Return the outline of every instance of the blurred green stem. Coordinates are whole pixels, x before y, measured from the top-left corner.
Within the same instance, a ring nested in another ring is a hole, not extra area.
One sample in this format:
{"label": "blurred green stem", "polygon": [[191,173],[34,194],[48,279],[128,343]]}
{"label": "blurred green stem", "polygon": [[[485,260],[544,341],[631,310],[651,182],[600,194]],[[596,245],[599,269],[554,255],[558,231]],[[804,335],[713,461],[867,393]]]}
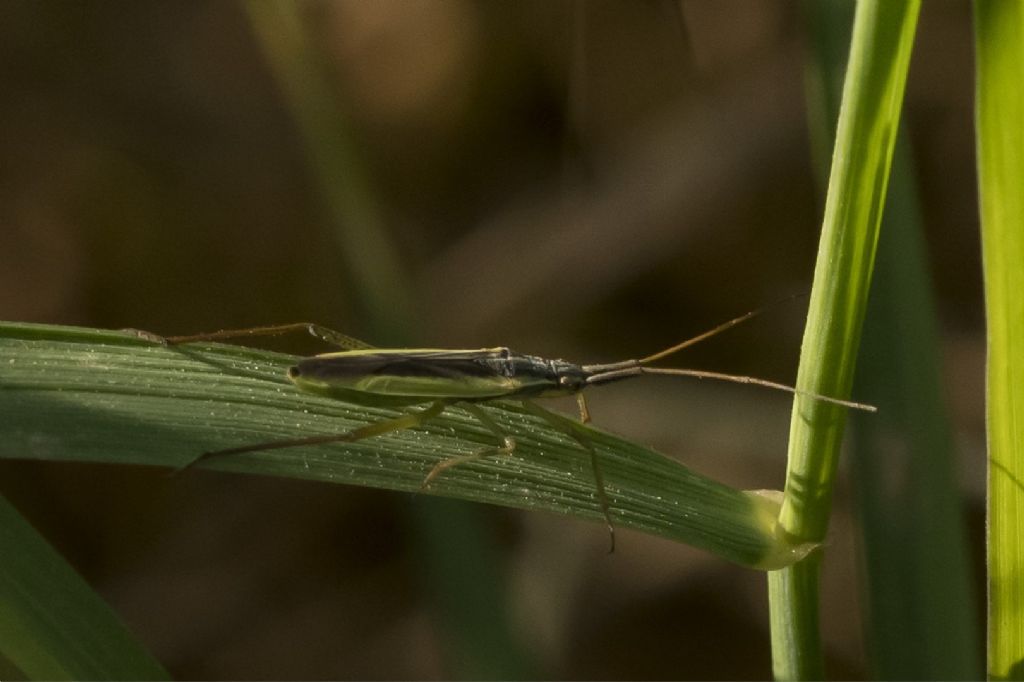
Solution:
{"label": "blurred green stem", "polygon": [[317,8],[307,4],[269,0],[260,2],[242,2],[252,26],[296,124],[310,163],[311,173],[329,212],[340,265],[348,283],[354,289],[346,298],[359,306],[377,341],[397,343],[407,336],[412,320],[413,308],[405,275],[380,210],[337,94],[337,86],[329,81],[328,72],[309,40],[303,22],[303,10]]}
{"label": "blurred green stem", "polygon": [[[341,270],[352,291],[347,298],[359,308],[375,342],[398,347],[409,344],[417,337],[414,297],[385,223],[384,213],[357,150],[357,141],[344,114],[341,98],[304,24],[305,11],[333,11],[326,5],[267,0],[242,3],[304,142],[313,176],[330,214]],[[418,497],[410,503],[411,524],[429,541],[419,543],[420,554],[441,619],[448,626],[449,656],[454,668],[465,677],[521,677],[531,669],[508,623],[507,605],[499,597],[504,591],[492,588],[487,602],[479,601],[464,609],[467,585],[454,584],[448,571],[450,558],[466,553],[476,555],[471,579],[489,585],[503,585],[498,555],[478,513],[450,502],[441,504]]]}

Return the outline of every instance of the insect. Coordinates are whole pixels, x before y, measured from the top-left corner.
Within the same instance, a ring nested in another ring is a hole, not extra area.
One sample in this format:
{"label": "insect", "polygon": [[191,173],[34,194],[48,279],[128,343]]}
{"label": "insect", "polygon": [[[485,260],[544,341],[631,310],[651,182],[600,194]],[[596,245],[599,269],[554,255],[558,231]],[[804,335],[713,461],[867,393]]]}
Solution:
{"label": "insect", "polygon": [[[467,350],[421,349],[379,349],[317,324],[297,323],[163,338],[139,331],[138,335],[168,345],[246,337],[277,335],[303,330],[328,343],[347,349],[303,358],[288,370],[288,378],[302,391],[367,406],[400,408],[427,404],[424,409],[377,422],[343,433],[269,441],[203,453],[183,468],[211,458],[241,453],[340,442],[354,442],[394,431],[421,426],[452,406],[465,410],[495,436],[495,446],[440,461],[426,475],[421,486],[425,488],[448,468],[490,456],[512,454],[517,441],[478,405],[495,400],[518,400],[525,409],[576,441],[589,455],[598,501],[614,547],[615,535],[597,453],[582,425],[591,421],[583,391],[590,387],[644,375],[683,376],[759,385],[855,409],[876,412],[873,406],[820,395],[764,379],[693,369],[654,367],[650,365],[749,319],[760,311],[753,311],[647,357],[603,364],[581,364],[521,354],[504,347]],[[533,399],[568,395],[577,397],[581,423],[566,421],[533,403]]]}

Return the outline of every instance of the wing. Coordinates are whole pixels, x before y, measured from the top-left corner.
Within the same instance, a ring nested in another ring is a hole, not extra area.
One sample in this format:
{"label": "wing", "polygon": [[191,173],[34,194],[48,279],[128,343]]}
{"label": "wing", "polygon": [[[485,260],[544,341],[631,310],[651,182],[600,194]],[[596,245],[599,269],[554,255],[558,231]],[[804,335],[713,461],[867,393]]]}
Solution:
{"label": "wing", "polygon": [[503,377],[509,375],[502,368],[502,360],[508,361],[501,353],[502,349],[459,350],[409,349],[371,349],[367,348],[319,355],[299,361],[298,367],[304,376],[315,376],[325,380],[343,381],[374,376],[388,376],[398,379],[403,378],[442,379],[446,380],[481,379]]}
{"label": "wing", "polygon": [[[512,353],[504,348],[471,350],[407,349],[386,349],[358,350],[324,354],[299,360],[289,373],[289,377],[302,389],[356,401],[383,398],[388,400],[421,401],[425,399],[444,399],[478,401],[516,395],[524,389],[524,379],[516,376]],[[526,376],[526,381],[532,384],[535,379]]]}

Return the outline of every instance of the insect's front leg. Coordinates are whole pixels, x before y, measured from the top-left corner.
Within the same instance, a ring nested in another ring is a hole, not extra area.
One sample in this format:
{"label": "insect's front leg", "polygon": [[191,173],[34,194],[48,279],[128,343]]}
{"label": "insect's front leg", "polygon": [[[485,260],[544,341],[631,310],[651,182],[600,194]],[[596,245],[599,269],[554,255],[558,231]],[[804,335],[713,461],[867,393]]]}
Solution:
{"label": "insect's front leg", "polygon": [[[589,453],[593,472],[598,502],[608,530],[610,539],[610,553],[615,551],[615,538],[614,527],[611,520],[609,500],[605,489],[603,475],[596,449],[582,426],[564,418],[553,414],[528,400],[521,403],[525,409],[544,420],[554,428],[572,438],[578,443]],[[582,393],[576,393],[581,412],[581,420],[585,423],[589,421],[589,413]]]}
{"label": "insect's front leg", "polygon": [[491,448],[486,448],[470,454],[446,459],[436,464],[426,476],[421,486],[424,490],[430,485],[431,481],[447,469],[493,455],[507,455],[512,453],[516,446],[515,439],[504,431],[486,412],[476,405],[471,403],[462,403],[458,405],[471,414],[497,437],[499,446]]}
{"label": "insect's front leg", "polygon": [[580,414],[580,421],[584,424],[589,424],[591,420],[591,416],[588,407],[584,393],[581,391],[575,394]]}

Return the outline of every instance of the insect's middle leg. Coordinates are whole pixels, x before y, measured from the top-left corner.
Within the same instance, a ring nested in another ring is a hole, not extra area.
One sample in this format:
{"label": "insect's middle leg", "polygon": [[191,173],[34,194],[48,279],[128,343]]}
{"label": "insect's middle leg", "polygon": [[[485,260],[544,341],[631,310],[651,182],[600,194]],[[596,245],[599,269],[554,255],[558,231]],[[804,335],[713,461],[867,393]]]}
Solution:
{"label": "insect's middle leg", "polygon": [[427,488],[433,479],[447,469],[469,462],[493,455],[507,455],[512,453],[516,446],[514,438],[506,433],[486,412],[476,405],[471,403],[461,403],[457,405],[471,414],[497,437],[499,443],[498,447],[485,448],[470,454],[448,458],[436,464],[426,476],[421,486],[423,488]]}

